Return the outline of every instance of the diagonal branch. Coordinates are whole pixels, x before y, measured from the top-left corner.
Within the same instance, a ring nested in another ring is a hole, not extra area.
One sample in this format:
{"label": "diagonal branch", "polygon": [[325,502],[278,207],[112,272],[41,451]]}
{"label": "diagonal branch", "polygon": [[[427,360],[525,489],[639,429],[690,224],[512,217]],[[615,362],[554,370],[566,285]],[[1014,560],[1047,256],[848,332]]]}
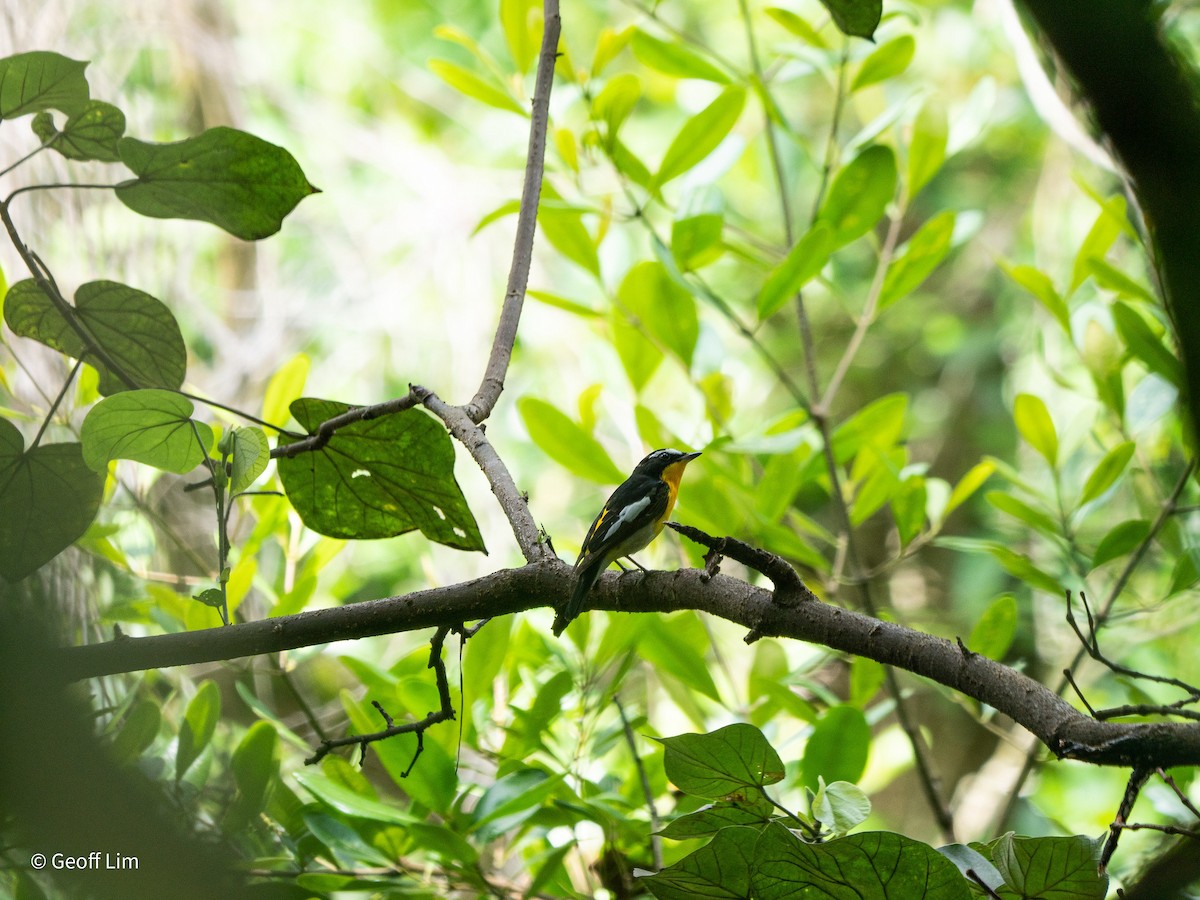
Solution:
{"label": "diagonal branch", "polygon": [[544,156],[549,115],[549,101],[557,55],[561,23],[558,0],[544,0],[544,29],[537,70],[525,173],[517,222],[515,243],[504,303],[481,385],[472,400],[463,408],[474,423],[482,422],[489,416],[503,389],[506,373],[511,359],[528,282],[544,168]]}

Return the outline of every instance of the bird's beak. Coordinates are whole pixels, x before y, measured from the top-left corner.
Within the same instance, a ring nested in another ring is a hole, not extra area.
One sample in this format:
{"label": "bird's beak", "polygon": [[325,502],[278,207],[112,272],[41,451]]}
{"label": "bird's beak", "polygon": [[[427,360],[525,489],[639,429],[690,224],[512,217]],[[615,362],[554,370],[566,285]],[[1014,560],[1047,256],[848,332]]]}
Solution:
{"label": "bird's beak", "polygon": [[684,455],[678,462],[686,464],[688,462],[702,455],[702,451],[696,451]]}

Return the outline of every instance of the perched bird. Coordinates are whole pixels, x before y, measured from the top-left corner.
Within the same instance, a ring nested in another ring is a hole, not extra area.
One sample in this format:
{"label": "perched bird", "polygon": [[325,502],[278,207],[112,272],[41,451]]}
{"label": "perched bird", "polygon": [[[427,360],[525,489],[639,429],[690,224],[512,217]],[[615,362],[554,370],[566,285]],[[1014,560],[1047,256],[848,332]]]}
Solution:
{"label": "perched bird", "polygon": [[590,527],[575,565],[577,580],[572,596],[564,609],[560,609],[552,627],[553,633],[558,636],[579,613],[589,592],[603,571],[615,561],[644,549],[662,530],[675,505],[681,478],[687,463],[699,456],[700,452],[687,453],[673,449],[658,449],[646,456],[635,468],[629,478],[615,489]]}

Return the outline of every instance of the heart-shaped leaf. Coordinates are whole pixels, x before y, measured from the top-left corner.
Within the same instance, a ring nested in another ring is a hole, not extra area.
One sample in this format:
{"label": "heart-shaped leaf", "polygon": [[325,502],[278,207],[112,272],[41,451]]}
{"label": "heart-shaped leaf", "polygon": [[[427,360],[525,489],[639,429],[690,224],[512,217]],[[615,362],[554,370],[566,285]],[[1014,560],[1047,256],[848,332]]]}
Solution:
{"label": "heart-shaped leaf", "polygon": [[56,109],[69,113],[79,110],[89,100],[89,87],[83,74],[88,62],[70,59],[57,53],[45,51],[34,51],[13,55],[0,60],[0,119],[10,119],[49,109]]}
{"label": "heart-shaped leaf", "polygon": [[93,470],[103,471],[111,459],[128,459],[178,474],[187,473],[202,463],[213,440],[213,434],[208,425],[192,420],[193,405],[186,397],[164,390],[139,390],[125,392],[106,398],[90,410],[81,429],[84,459]]}
{"label": "heart-shaped leaf", "polygon": [[[419,410],[407,410],[341,427],[321,449],[277,460],[282,486],[306,525],[319,533],[343,539],[368,539],[392,537],[417,529],[433,541],[464,550],[485,550],[481,535],[454,476],[454,452],[451,439],[443,427]],[[312,434],[322,422],[351,410],[350,404],[303,397],[290,405],[293,417]],[[292,442],[283,436],[281,446]]]}
{"label": "heart-shaped leaf", "polygon": [[23,578],[43,565],[84,534],[95,517],[103,494],[104,475],[93,472],[85,463],[80,445],[75,443],[40,445],[26,452],[21,432],[10,422],[0,418],[0,575],[13,581]]}

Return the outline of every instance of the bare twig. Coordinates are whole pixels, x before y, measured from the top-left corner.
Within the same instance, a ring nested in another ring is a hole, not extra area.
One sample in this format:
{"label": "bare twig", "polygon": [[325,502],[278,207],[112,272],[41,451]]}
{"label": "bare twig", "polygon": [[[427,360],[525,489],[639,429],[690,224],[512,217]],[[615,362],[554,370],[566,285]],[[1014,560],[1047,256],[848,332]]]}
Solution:
{"label": "bare twig", "polygon": [[279,443],[271,452],[271,458],[291,458],[306,452],[316,451],[324,447],[338,430],[356,422],[367,421],[414,407],[420,401],[411,393],[374,405],[354,407],[346,412],[322,422],[315,431],[305,438],[286,444]]}
{"label": "bare twig", "polygon": [[429,643],[431,647],[428,667],[434,670],[440,705],[438,710],[429,712],[420,720],[397,725],[378,701],[374,701],[374,706],[384,720],[386,728],[372,733],[322,740],[318,748],[304,763],[311,765],[317,763],[335,748],[356,745],[360,748],[360,762],[365,759],[367,747],[372,743],[402,734],[414,733],[417,738],[417,747],[408,768],[400,775],[405,778],[412,770],[423,751],[423,736],[426,730],[436,724],[455,719],[455,714],[442,654],[445,639],[452,629],[452,625],[441,625]]}
{"label": "bare twig", "polygon": [[655,871],[660,871],[664,864],[661,837],[658,833],[660,829],[660,820],[649,779],[636,745],[636,738],[620,698],[613,696],[622,723],[624,736],[638,774],[643,793],[650,815],[650,835]]}
{"label": "bare twig", "polygon": [[1109,832],[1099,859],[1099,872],[1103,874],[1117,847],[1121,832],[1125,827],[1141,789],[1154,771],[1151,767],[1135,767],[1130,775],[1124,795],[1114,820],[1110,825]]}
{"label": "bare twig", "polygon": [[544,167],[544,156],[549,115],[548,111],[561,25],[558,0],[544,0],[544,28],[535,84],[525,174],[517,222],[514,250],[503,306],[482,382],[474,397],[463,409],[471,421],[478,424],[489,416],[501,393],[517,333],[528,281]]}

